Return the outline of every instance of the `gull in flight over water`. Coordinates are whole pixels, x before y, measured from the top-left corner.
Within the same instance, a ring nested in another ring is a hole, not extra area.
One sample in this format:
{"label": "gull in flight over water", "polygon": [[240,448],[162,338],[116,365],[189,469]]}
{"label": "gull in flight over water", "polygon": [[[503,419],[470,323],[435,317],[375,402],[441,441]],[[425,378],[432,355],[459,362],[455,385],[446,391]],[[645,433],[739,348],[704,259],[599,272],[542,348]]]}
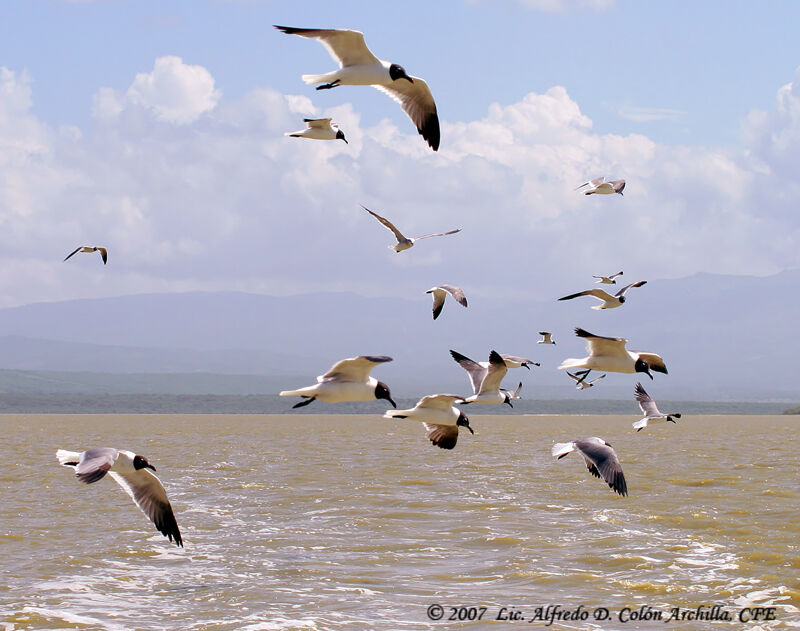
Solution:
{"label": "gull in flight over water", "polygon": [[594,386],[595,382],[606,377],[605,373],[589,381],[585,381],[591,371],[592,370],[586,370],[584,371],[578,371],[574,374],[567,371],[567,375],[571,378],[576,381],[576,389],[583,390]]}
{"label": "gull in flight over water", "polygon": [[586,338],[589,355],[582,359],[571,358],[564,360],[558,370],[578,368],[609,372],[630,373],[644,372],[653,379],[650,369],[667,374],[667,369],[663,360],[658,354],[646,352],[625,350],[627,339],[598,336],[592,334],[581,328],[575,328],[576,336]]}
{"label": "gull in flight over water", "polygon": [[319,40],[334,60],[340,64],[340,69],[324,74],[305,74],[301,76],[306,85],[320,84],[316,90],[329,89],[342,85],[370,85],[385,93],[399,104],[434,151],[438,150],[440,143],[440,128],[435,101],[426,82],[418,77],[409,76],[402,66],[376,58],[366,45],[362,32],[344,29],[311,29],[273,25],[279,30],[285,33]]}
{"label": "gull in flight over water", "polygon": [[500,391],[509,395],[510,400],[518,400],[522,399],[520,395],[523,385],[520,381],[517,387],[514,391],[500,387]]}
{"label": "gull in flight over water", "polygon": [[594,476],[603,479],[613,491],[623,496],[627,495],[627,486],[622,469],[616,454],[611,445],[599,437],[590,437],[566,443],[557,443],[553,445],[552,455],[559,460],[575,450],[579,451],[584,458],[589,472]]}
{"label": "gull in flight over water", "polygon": [[436,237],[449,235],[457,233],[462,229],[457,229],[442,233],[429,234],[412,238],[405,237],[390,221],[365,207],[362,204],[362,207],[388,229],[393,232],[398,242],[397,244],[388,246],[388,248],[393,250],[398,253],[408,249],[412,247],[416,241],[432,237]]}
{"label": "gull in flight over water", "polygon": [[582,184],[575,189],[576,191],[588,186],[589,188],[583,192],[585,195],[598,194],[612,194],[616,193],[623,195],[622,191],[624,190],[626,183],[624,179],[610,181],[606,182],[604,177],[599,177]]}
{"label": "gull in flight over water", "polygon": [[459,304],[464,307],[468,306],[467,300],[463,291],[460,287],[447,284],[442,284],[426,291],[426,293],[432,294],[433,302],[433,319],[436,320],[442,311],[446,297],[449,294]]}
{"label": "gull in flight over water", "polygon": [[445,449],[453,449],[456,445],[460,427],[466,427],[473,435],[474,432],[470,426],[468,417],[452,404],[465,401],[461,396],[449,394],[435,394],[421,398],[414,408],[403,410],[387,410],[383,418],[404,418],[423,422],[429,439],[433,445]]}
{"label": "gull in flight over water", "polygon": [[280,396],[299,396],[307,399],[294,405],[293,409],[308,405],[316,399],[332,403],[350,401],[370,401],[378,399],[385,399],[396,407],[387,385],[370,376],[371,371],[377,364],[392,361],[392,357],[382,356],[361,356],[342,360],[333,365],[329,371],[317,377],[317,384],[295,390],[279,392]]}
{"label": "gull in flight over water", "polygon": [[307,128],[299,131],[285,133],[286,136],[307,138],[321,140],[334,140],[338,139],[342,140],[347,144],[349,144],[345,137],[344,133],[339,129],[338,125],[331,123],[332,118],[314,119],[307,118],[303,121],[307,124]]}
{"label": "gull in flight over water", "polygon": [[107,264],[107,249],[104,247],[80,246],[65,257],[64,262],[70,258],[75,254],[79,252],[84,253],[91,253],[99,251],[104,264]]}
{"label": "gull in flight over water", "polygon": [[543,339],[538,341],[537,344],[550,344],[555,345],[556,343],[552,339],[552,333],[548,332],[540,331],[539,334],[543,336]]}
{"label": "gull in flight over water", "polygon": [[500,392],[500,384],[508,369],[502,356],[492,349],[490,353],[488,362],[478,363],[455,351],[450,349],[451,355],[456,362],[468,372],[474,393],[471,397],[464,398],[464,403],[489,404],[500,404],[504,403],[512,407],[510,394],[506,391]]}
{"label": "gull in flight over water", "polygon": [[62,465],[74,467],[76,476],[79,481],[89,484],[99,481],[108,473],[129,495],[162,534],[179,546],[183,547],[182,538],[173,511],[165,490],[158,477],[148,470],[157,471],[145,458],[132,452],[110,448],[92,448],[81,453],[59,449],[56,453],[57,458]]}
{"label": "gull in flight over water", "polygon": [[590,307],[595,310],[611,309],[619,307],[626,301],[625,294],[629,289],[642,286],[648,281],[639,281],[630,284],[619,290],[616,294],[612,295],[600,288],[596,288],[565,296],[557,300],[561,301],[570,300],[579,297],[586,296],[590,296],[600,300],[602,304]]}
{"label": "gull in flight over water", "polygon": [[601,284],[616,284],[616,278],[623,275],[623,271],[618,272],[609,276],[596,275],[592,275],[592,277],[597,279],[596,284],[600,283]]}
{"label": "gull in flight over water", "polygon": [[633,423],[633,427],[639,431],[647,427],[650,422],[669,422],[676,423],[675,418],[681,418],[681,413],[674,413],[664,414],[659,411],[655,402],[647,393],[640,383],[637,382],[635,389],[635,398],[639,403],[642,412],[644,416],[641,420]]}

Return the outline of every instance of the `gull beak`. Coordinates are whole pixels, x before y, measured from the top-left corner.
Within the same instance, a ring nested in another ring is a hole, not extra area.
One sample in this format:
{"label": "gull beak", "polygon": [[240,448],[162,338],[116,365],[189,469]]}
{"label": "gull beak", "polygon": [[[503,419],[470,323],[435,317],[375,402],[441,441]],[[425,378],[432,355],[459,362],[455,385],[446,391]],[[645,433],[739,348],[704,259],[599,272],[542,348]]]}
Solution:
{"label": "gull beak", "polygon": [[146,468],[148,468],[154,471],[154,472],[157,471],[155,467],[152,465],[148,463],[146,466]]}
{"label": "gull beak", "polygon": [[469,431],[474,435],[474,431],[471,427],[471,426],[468,425],[466,426]]}

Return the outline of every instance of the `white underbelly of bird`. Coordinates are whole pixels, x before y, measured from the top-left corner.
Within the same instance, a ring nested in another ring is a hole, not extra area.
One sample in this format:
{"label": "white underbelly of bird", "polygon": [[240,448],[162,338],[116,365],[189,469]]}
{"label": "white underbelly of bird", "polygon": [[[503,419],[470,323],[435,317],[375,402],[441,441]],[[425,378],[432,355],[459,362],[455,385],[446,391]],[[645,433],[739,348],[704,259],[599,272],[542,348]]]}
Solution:
{"label": "white underbelly of bird", "polygon": [[481,394],[473,395],[464,399],[467,403],[476,404],[486,404],[488,405],[501,404],[506,402],[506,395],[498,391],[498,392],[485,393]]}
{"label": "white underbelly of bird", "polygon": [[622,373],[636,373],[635,366],[636,356],[623,357],[605,356],[595,357],[591,356],[583,359],[569,359],[564,361],[559,367],[559,369],[566,369],[583,368],[600,371],[604,371]]}
{"label": "white underbelly of bird", "polygon": [[349,401],[374,401],[377,381],[374,377],[367,382],[324,382],[296,390],[280,392],[280,396],[291,396],[314,397],[320,401],[333,403]]}
{"label": "white underbelly of bird", "polygon": [[361,65],[353,67],[347,67],[324,74],[305,74],[301,76],[305,83],[310,85],[324,83],[332,83],[337,82],[342,85],[391,85],[393,81],[389,74],[389,65],[377,64],[366,66]]}

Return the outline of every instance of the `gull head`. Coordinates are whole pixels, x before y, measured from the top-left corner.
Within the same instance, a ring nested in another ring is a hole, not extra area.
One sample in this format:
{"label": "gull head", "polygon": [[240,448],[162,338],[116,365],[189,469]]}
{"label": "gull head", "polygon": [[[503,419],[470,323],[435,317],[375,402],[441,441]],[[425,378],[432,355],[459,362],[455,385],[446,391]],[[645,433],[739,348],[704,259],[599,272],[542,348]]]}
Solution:
{"label": "gull head", "polygon": [[349,144],[345,137],[344,133],[340,130],[338,130],[335,137],[336,139],[340,139],[344,141],[347,144]]}
{"label": "gull head", "polygon": [[389,68],[389,72],[390,78],[394,81],[402,78],[407,80],[411,83],[413,83],[413,78],[409,77],[403,67],[397,64],[391,64]]}
{"label": "gull head", "polygon": [[466,427],[474,436],[474,431],[470,426],[468,417],[462,412],[460,412],[459,416],[456,422],[456,426]]}
{"label": "gull head", "polygon": [[651,373],[649,365],[646,360],[645,360],[640,357],[636,360],[634,368],[635,368],[635,372],[642,372],[648,375],[652,381],[653,377]]}
{"label": "gull head", "polygon": [[511,396],[509,392],[505,391],[504,394],[504,399],[503,403],[504,403],[510,406],[509,407],[513,408],[513,406],[511,402]]}
{"label": "gull head", "polygon": [[391,397],[391,394],[388,386],[384,383],[379,381],[375,388],[375,399],[384,399],[388,401],[395,408],[397,407],[396,404]]}
{"label": "gull head", "polygon": [[147,459],[137,454],[133,459],[133,465],[135,470],[140,470],[146,468],[156,471],[156,468],[147,461]]}

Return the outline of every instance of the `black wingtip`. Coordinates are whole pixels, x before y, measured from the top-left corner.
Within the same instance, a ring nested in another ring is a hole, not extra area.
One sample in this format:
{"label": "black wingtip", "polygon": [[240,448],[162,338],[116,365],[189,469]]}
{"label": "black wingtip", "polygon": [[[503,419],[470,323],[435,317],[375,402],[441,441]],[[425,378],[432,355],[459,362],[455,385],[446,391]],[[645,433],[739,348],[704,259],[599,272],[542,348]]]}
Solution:
{"label": "black wingtip", "polygon": [[581,337],[597,337],[595,336],[584,329],[580,328],[581,327],[577,327],[574,329],[576,336]]}

